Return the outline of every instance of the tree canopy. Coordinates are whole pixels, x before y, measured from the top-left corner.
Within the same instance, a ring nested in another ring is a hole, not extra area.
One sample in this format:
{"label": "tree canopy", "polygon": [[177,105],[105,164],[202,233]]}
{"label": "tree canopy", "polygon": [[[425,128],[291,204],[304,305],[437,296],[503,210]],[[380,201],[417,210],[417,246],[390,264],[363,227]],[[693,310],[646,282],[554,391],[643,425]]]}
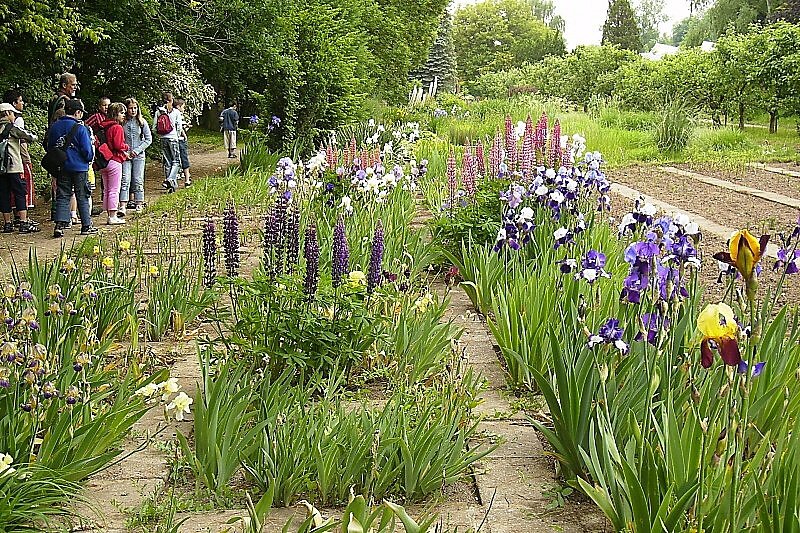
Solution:
{"label": "tree canopy", "polygon": [[634,12],[630,4],[629,0],[610,0],[607,14],[607,18],[603,26],[602,45],[615,45],[627,50],[638,52],[642,49],[641,31],[636,19]]}
{"label": "tree canopy", "polygon": [[559,55],[565,53],[565,43],[561,33],[545,25],[535,14],[530,3],[525,0],[488,0],[483,2],[461,8],[456,12],[453,23],[453,36],[456,52],[457,69],[459,77],[467,87],[482,74],[511,68],[538,61],[549,55]]}

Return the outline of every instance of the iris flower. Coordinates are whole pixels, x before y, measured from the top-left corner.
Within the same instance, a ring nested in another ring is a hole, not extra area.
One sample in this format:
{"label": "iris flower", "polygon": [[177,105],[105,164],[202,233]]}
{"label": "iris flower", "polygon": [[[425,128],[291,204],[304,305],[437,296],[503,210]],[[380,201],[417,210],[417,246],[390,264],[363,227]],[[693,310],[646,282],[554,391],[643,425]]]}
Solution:
{"label": "iris flower", "polygon": [[701,344],[701,363],[704,368],[710,368],[713,362],[713,354],[712,347],[718,351],[725,364],[738,367],[742,360],[737,340],[739,328],[732,310],[726,303],[708,304],[701,312],[697,320],[697,327],[703,337]]}
{"label": "iris flower", "polygon": [[758,240],[747,230],[740,230],[733,234],[729,243],[729,251],[716,253],[713,257],[721,262],[733,266],[742,276],[746,282],[748,299],[753,300],[757,286],[755,279],[756,267],[766,249],[770,236],[765,234]]}

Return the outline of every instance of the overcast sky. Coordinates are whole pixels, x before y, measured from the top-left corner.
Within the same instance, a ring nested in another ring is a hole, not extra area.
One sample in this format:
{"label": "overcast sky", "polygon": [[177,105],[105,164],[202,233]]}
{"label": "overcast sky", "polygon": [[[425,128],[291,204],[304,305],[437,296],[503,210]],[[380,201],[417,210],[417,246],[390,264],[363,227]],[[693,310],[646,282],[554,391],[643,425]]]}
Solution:
{"label": "overcast sky", "polygon": [[[605,21],[608,5],[608,0],[554,0],[557,13],[565,19],[566,23],[565,37],[568,49],[583,44],[600,44],[602,33],[602,26]],[[672,25],[689,15],[688,0],[663,0],[664,12],[670,19],[660,27],[661,32],[671,34]],[[475,3],[480,0],[454,0],[455,5],[460,6]],[[638,4],[638,0],[632,0],[631,3],[634,7]]]}

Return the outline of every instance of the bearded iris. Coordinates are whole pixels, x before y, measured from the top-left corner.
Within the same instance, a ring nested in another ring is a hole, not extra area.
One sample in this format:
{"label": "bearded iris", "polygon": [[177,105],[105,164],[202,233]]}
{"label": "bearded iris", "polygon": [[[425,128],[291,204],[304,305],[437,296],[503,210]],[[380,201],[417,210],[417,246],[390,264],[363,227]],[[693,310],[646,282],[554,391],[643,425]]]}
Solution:
{"label": "bearded iris", "polygon": [[590,336],[587,347],[592,348],[600,344],[610,344],[617,348],[624,356],[629,350],[629,346],[622,339],[625,329],[621,327],[618,319],[610,318],[598,330],[597,334]]}
{"label": "bearded iris", "polygon": [[713,350],[718,351],[725,364],[732,366],[738,366],[742,361],[737,340],[739,328],[732,310],[726,303],[708,304],[701,312],[697,320],[697,327],[703,337],[701,344],[701,363],[704,368],[710,368],[713,362]]}
{"label": "bearded iris", "polygon": [[740,230],[733,234],[729,242],[729,251],[716,253],[713,257],[721,262],[731,265],[740,273],[745,281],[747,296],[750,301],[754,301],[757,288],[756,271],[757,266],[767,246],[770,236],[762,235],[758,241],[748,230]]}

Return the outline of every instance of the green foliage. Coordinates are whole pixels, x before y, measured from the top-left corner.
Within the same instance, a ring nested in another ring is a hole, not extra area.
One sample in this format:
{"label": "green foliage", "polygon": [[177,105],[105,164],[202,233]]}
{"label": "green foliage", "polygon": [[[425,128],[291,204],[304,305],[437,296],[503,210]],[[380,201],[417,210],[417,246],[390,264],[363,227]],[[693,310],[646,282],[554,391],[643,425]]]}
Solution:
{"label": "green foliage", "polygon": [[616,45],[623,49],[630,50],[634,52],[638,52],[642,49],[641,30],[638,24],[633,10],[630,4],[629,0],[610,0],[607,14],[607,18],[603,26],[602,45]]}
{"label": "green foliage", "polygon": [[656,126],[653,132],[655,143],[661,152],[666,153],[677,153],[682,151],[688,144],[693,131],[693,127],[692,120],[684,104],[676,101],[665,104],[660,122]]}
{"label": "green foliage", "polygon": [[410,73],[410,77],[421,80],[423,87],[428,87],[436,78],[439,88],[438,92],[449,92],[455,89],[455,51],[452,34],[452,22],[449,14],[444,14],[441,19],[438,31],[424,64]]}
{"label": "green foliage", "polygon": [[32,533],[40,531],[45,526],[49,529],[55,529],[57,522],[54,518],[69,514],[68,507],[72,505],[79,489],[77,484],[59,478],[58,473],[39,466],[31,465],[17,466],[14,472],[4,471],[0,476],[0,530],[9,533]]}
{"label": "green foliage", "polygon": [[535,17],[531,7],[523,0],[491,0],[463,7],[456,12],[453,23],[453,36],[456,52],[456,63],[460,80],[469,87],[483,74],[521,66],[525,63],[532,63],[550,55],[564,54],[565,46],[562,34],[549,28]]}

